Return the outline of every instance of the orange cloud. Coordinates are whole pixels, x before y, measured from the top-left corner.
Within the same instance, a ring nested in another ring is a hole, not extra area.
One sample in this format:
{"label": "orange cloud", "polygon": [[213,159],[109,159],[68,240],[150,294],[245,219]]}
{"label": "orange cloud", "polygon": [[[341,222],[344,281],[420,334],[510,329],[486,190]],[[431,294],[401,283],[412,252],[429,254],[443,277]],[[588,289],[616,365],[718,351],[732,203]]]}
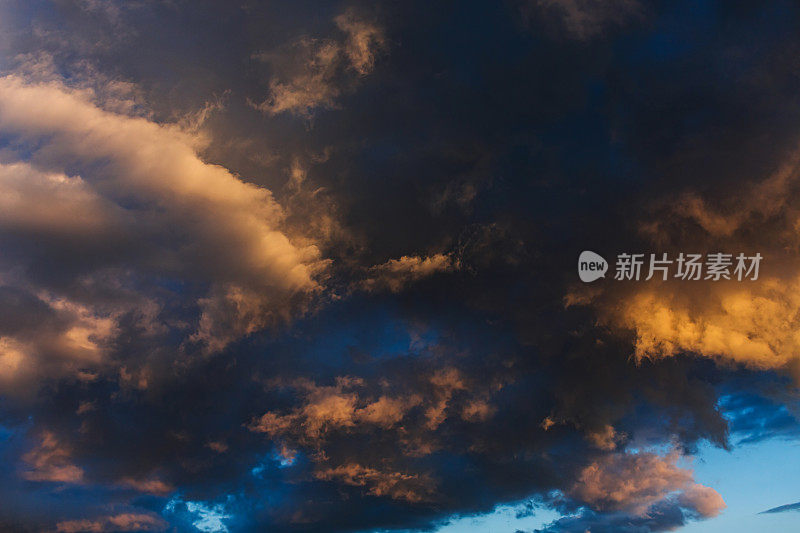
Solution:
{"label": "orange cloud", "polygon": [[[30,84],[14,74],[0,78],[0,133],[37,145],[32,156],[19,154],[30,160],[0,164],[0,234],[47,236],[47,243],[65,239],[97,246],[97,270],[124,259],[128,268],[162,275],[211,281],[211,291],[197,302],[203,312],[193,339],[206,344],[209,351],[219,350],[231,341],[301,312],[310,296],[322,289],[315,277],[327,267],[314,243],[294,244],[282,228],[286,215],[269,190],[244,182],[223,167],[207,163],[197,154],[207,141],[200,134],[187,132],[176,126],[106,111],[93,102],[93,92],[68,88],[57,81]],[[67,333],[78,348],[91,347],[85,328]],[[77,166],[87,169],[84,176],[67,175],[67,169]],[[6,354],[6,366],[13,366],[15,357]]]}
{"label": "orange cloud", "polygon": [[797,359],[800,347],[800,299],[797,295],[800,288],[800,276],[796,281],[786,282],[774,279],[765,279],[756,286],[747,286],[709,291],[704,301],[699,303],[662,291],[641,292],[632,296],[619,310],[618,321],[636,331],[636,353],[638,357],[663,357],[685,352],[691,352],[741,364],[758,369],[773,369],[784,368]]}
{"label": "orange cloud", "polygon": [[677,463],[680,455],[674,451],[664,456],[648,452],[634,453],[617,453],[606,455],[590,464],[580,473],[579,478],[569,491],[569,495],[587,504],[596,511],[621,511],[638,516],[644,516],[653,505],[677,493],[682,505],[696,511],[700,516],[708,517],[716,516],[726,506],[720,495],[712,489],[695,483],[691,470],[680,468]]}
{"label": "orange cloud", "polygon": [[387,496],[393,499],[416,503],[428,500],[433,496],[434,490],[433,482],[429,477],[421,475],[406,474],[399,472],[379,470],[363,466],[356,463],[350,463],[334,468],[329,468],[316,471],[314,475],[317,479],[326,480],[337,480],[347,485],[367,487],[369,494],[376,496]]}
{"label": "orange cloud", "polygon": [[8,311],[24,317],[28,314],[39,313],[36,323],[28,327],[8,328],[4,335],[0,335],[0,390],[20,396],[30,395],[36,391],[29,386],[43,375],[55,376],[75,373],[84,366],[95,366],[103,363],[105,348],[117,333],[114,313],[104,312],[62,297],[57,297],[45,291],[40,291],[35,295],[28,295],[27,303],[16,309],[12,306]]}
{"label": "orange cloud", "polygon": [[41,440],[37,447],[22,456],[24,462],[28,464],[30,468],[22,472],[23,477],[31,481],[39,481],[69,483],[82,483],[84,473],[82,469],[71,462],[71,451],[61,443],[52,432],[44,432],[41,436]]}
{"label": "orange cloud", "polygon": [[[351,9],[335,17],[334,22],[343,35],[343,39],[315,39],[308,37],[301,38],[280,54],[266,52],[257,54],[256,58],[272,64],[278,75],[270,82],[270,95],[264,102],[253,104],[256,109],[269,114],[292,113],[309,118],[317,108],[336,108],[336,100],[354,81],[346,76],[341,80],[341,70],[350,71],[356,76],[365,76],[373,70],[377,54],[385,47],[386,42],[382,29],[375,24],[360,17]],[[293,60],[286,62],[287,56]]]}
{"label": "orange cloud", "polygon": [[800,150],[796,150],[778,170],[763,180],[753,182],[734,191],[716,191],[717,197],[706,197],[694,192],[687,192],[655,205],[652,218],[639,224],[642,233],[651,240],[654,251],[671,250],[698,253],[713,251],[746,252],[748,256],[760,252],[763,257],[758,280],[710,282],[641,281],[626,285],[609,284],[605,287],[581,287],[571,291],[565,298],[566,305],[588,305],[597,308],[602,323],[617,328],[631,330],[635,337],[636,359],[670,357],[686,353],[712,358],[723,364],[736,364],[759,370],[785,370],[800,378],[800,296],[800,270],[796,251],[800,241]]}
{"label": "orange cloud", "polygon": [[146,531],[165,531],[169,525],[163,520],[157,516],[152,514],[136,513],[122,513],[91,519],[72,520],[59,522],[56,527],[58,532],[62,533],[101,532]]}
{"label": "orange cloud", "polygon": [[399,259],[393,259],[370,268],[370,276],[362,282],[362,288],[367,291],[388,290],[392,292],[399,292],[409,284],[432,275],[438,272],[445,272],[455,270],[460,266],[450,255],[442,254],[435,254],[427,257],[415,256],[403,256]]}
{"label": "orange cloud", "polygon": [[[269,436],[284,456],[293,457],[297,450],[304,447],[315,468],[315,477],[354,486],[366,486],[369,494],[413,502],[427,501],[435,498],[435,480],[425,473],[408,471],[408,465],[388,457],[378,465],[373,461],[367,463],[359,452],[356,458],[336,444],[342,436],[375,435],[387,436],[403,448],[403,457],[418,457],[429,455],[442,447],[436,431],[450,417],[474,423],[484,423],[494,415],[495,409],[490,402],[491,393],[503,387],[499,384],[473,384],[455,367],[443,367],[416,381],[404,394],[371,393],[367,383],[361,378],[339,377],[333,386],[321,386],[307,380],[297,380],[289,386],[296,391],[300,403],[290,411],[283,413],[269,411],[251,421],[249,430]],[[389,382],[383,382],[381,388],[389,389]]]}
{"label": "orange cloud", "polygon": [[173,486],[157,478],[147,478],[143,479],[133,478],[126,478],[121,480],[118,484],[123,487],[132,489],[143,493],[159,495],[166,495],[174,490]]}
{"label": "orange cloud", "polygon": [[418,395],[392,397],[383,395],[374,400],[362,398],[356,389],[364,384],[357,379],[339,377],[335,386],[320,386],[304,380],[296,382],[295,386],[304,398],[302,406],[283,416],[269,411],[250,424],[250,430],[276,436],[292,433],[310,441],[323,437],[326,432],[332,429],[353,428],[360,424],[368,424],[388,428],[402,421],[408,411],[422,402]]}
{"label": "orange cloud", "polygon": [[586,439],[597,448],[602,450],[609,451],[616,449],[619,442],[625,438],[625,434],[619,434],[613,426],[606,424],[602,429],[595,431],[590,431],[586,433]]}

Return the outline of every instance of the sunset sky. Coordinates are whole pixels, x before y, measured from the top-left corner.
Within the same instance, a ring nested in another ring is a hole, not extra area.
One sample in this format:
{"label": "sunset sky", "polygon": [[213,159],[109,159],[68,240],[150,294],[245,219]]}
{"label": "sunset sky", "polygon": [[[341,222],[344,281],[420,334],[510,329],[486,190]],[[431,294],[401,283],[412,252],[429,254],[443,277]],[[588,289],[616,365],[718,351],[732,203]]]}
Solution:
{"label": "sunset sky", "polygon": [[[499,0],[471,1],[254,0],[0,0],[0,532],[546,533],[735,533],[800,531],[800,6],[795,1]],[[581,281],[579,257],[588,250],[606,265],[604,278]],[[697,280],[679,273],[692,253],[704,270]],[[625,257],[642,257],[640,279],[622,272]]]}

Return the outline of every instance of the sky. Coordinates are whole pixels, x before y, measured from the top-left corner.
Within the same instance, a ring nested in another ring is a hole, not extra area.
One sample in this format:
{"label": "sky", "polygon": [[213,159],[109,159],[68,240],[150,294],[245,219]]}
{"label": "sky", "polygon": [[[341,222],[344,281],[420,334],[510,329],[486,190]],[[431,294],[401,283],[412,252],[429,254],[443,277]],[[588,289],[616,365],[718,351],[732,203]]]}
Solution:
{"label": "sky", "polygon": [[443,2],[338,0],[0,0],[0,530],[13,532],[608,533],[795,531],[800,527],[800,176],[800,6],[790,1],[515,0]]}

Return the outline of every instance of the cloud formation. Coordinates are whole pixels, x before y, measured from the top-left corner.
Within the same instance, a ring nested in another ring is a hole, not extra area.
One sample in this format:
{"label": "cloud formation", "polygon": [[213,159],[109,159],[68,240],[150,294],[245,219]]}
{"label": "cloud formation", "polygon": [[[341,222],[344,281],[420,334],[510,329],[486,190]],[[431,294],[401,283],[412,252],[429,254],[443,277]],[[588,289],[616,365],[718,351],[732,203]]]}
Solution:
{"label": "cloud formation", "polygon": [[758,280],[746,282],[700,282],[689,284],[672,281],[647,283],[613,292],[589,294],[581,290],[569,297],[567,301],[588,303],[594,301],[610,324],[633,330],[636,335],[635,353],[638,359],[676,356],[685,353],[698,354],[726,364],[735,364],[763,370],[779,370],[797,376],[798,358],[797,330],[800,301],[795,296],[799,280],[793,260],[785,251],[797,245],[796,229],[798,194],[798,158],[796,150],[792,150],[787,161],[766,178],[745,183],[740,194],[704,197],[695,192],[685,194],[676,201],[658,205],[660,216],[640,224],[640,232],[658,249],[676,250],[681,236],[694,229],[691,252],[711,252],[715,250],[747,250],[749,256],[758,253],[764,255]]}
{"label": "cloud formation", "polygon": [[[99,345],[112,339],[118,316],[131,309],[130,292],[136,292],[132,284],[172,278],[209,287],[196,301],[201,311],[192,339],[216,352],[229,342],[271,324],[283,322],[302,312],[310,297],[321,288],[315,277],[326,267],[315,245],[295,246],[281,229],[285,215],[268,190],[244,182],[222,167],[206,163],[197,155],[203,138],[183,132],[175,126],[109,112],[96,106],[86,91],[73,90],[58,82],[30,84],[13,74],[0,79],[0,129],[9,143],[0,173],[3,190],[2,238],[7,242],[37,242],[6,276],[14,276],[27,285],[29,301],[62,321],[60,337],[27,341],[10,333],[3,342],[6,373],[26,370],[28,358],[43,358],[42,351],[54,351],[63,359],[99,364],[103,351]],[[82,285],[66,285],[55,276],[37,280],[31,273],[47,261],[63,261],[69,277],[82,280]],[[92,293],[101,290],[109,292],[101,306]],[[32,152],[22,147],[36,145]]]}
{"label": "cloud formation", "polygon": [[726,506],[721,496],[713,489],[694,482],[692,472],[679,466],[680,455],[674,450],[664,455],[643,451],[615,453],[593,462],[581,471],[578,480],[568,492],[566,499],[559,503],[565,511],[573,511],[570,516],[558,519],[545,527],[540,533],[623,532],[627,533],[669,531],[684,525],[691,519],[716,517]]}
{"label": "cloud formation", "polygon": [[404,256],[399,259],[392,259],[382,264],[373,266],[369,270],[370,276],[361,283],[362,289],[367,291],[388,290],[396,293],[401,291],[407,285],[416,281],[433,275],[438,272],[447,272],[458,268],[458,261],[447,255],[439,253],[427,257],[413,256]]}
{"label": "cloud formation", "polygon": [[[797,126],[800,116],[796,69],[798,7],[788,2],[696,6],[690,2],[462,2],[458,8],[427,2],[121,2],[12,0],[0,6],[0,428],[0,530],[143,530],[316,531],[429,530],[455,517],[484,513],[511,501],[544,506],[562,514],[546,531],[660,532],[718,515],[726,503],[683,463],[702,445],[726,447],[800,435],[794,373],[797,260]],[[588,247],[600,251],[761,251],[765,257],[760,281],[744,284],[614,283],[609,279],[576,290],[575,256]]]}

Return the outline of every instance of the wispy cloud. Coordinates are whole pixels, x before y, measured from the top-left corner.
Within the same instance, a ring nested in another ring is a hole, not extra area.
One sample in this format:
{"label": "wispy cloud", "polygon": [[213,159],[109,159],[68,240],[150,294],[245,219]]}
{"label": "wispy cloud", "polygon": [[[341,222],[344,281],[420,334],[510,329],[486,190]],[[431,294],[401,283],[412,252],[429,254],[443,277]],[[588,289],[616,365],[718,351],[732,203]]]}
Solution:
{"label": "wispy cloud", "polygon": [[763,511],[758,514],[765,514],[778,513],[792,511],[800,511],[800,502],[789,504],[779,506]]}
{"label": "wispy cloud", "polygon": [[522,9],[529,14],[533,10],[539,10],[561,27],[563,34],[572,39],[583,40],[588,40],[602,35],[609,30],[621,27],[635,19],[641,18],[643,13],[643,5],[636,0],[528,0]]}
{"label": "wispy cloud", "polygon": [[255,58],[272,66],[274,74],[269,86],[270,95],[263,102],[253,104],[255,108],[269,114],[290,113],[309,118],[319,109],[336,108],[339,96],[351,90],[361,77],[366,76],[373,70],[377,57],[386,47],[386,39],[380,26],[361,17],[351,9],[335,17],[334,22],[342,36],[335,38],[319,38],[304,37],[279,50],[257,53]]}

